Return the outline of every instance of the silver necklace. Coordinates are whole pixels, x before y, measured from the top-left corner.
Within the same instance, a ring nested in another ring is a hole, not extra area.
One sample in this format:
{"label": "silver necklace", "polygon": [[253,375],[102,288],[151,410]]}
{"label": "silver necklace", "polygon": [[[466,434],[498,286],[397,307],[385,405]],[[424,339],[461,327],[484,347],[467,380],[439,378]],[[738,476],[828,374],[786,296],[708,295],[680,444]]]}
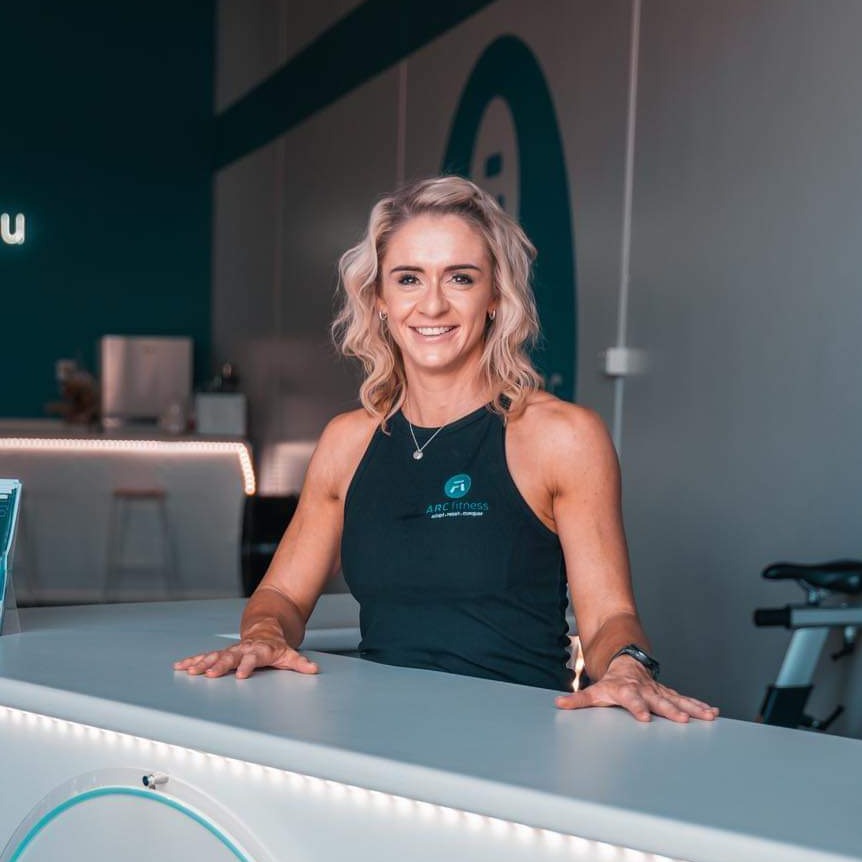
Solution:
{"label": "silver necklace", "polygon": [[415,449],[412,454],[413,460],[421,460],[424,456],[423,451],[430,443],[446,426],[446,425],[441,426],[435,430],[431,436],[420,446],[416,437],[412,424],[408,419],[407,421],[411,436],[415,446]]}

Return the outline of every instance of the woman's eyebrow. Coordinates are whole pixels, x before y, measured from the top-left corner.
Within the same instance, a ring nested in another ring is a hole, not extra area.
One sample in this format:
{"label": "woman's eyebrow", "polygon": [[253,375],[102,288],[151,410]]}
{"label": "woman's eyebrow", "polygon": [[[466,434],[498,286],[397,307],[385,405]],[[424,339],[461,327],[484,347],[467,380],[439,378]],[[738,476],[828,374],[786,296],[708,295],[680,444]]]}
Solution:
{"label": "woman's eyebrow", "polygon": [[[464,264],[456,264],[445,267],[444,272],[469,269],[479,271],[481,271],[481,267],[471,263],[466,263]],[[419,266],[405,265],[401,265],[389,269],[390,273],[400,272],[404,271],[409,272],[424,272],[424,268]]]}

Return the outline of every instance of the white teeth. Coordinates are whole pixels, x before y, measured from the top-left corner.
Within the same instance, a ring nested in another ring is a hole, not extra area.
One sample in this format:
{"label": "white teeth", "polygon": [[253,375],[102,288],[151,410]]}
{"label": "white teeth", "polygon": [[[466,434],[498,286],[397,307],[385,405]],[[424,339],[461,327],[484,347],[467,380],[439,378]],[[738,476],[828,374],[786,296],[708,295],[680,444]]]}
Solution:
{"label": "white teeth", "polygon": [[444,334],[455,328],[451,326],[438,326],[436,327],[416,327],[416,331],[423,336],[434,336]]}

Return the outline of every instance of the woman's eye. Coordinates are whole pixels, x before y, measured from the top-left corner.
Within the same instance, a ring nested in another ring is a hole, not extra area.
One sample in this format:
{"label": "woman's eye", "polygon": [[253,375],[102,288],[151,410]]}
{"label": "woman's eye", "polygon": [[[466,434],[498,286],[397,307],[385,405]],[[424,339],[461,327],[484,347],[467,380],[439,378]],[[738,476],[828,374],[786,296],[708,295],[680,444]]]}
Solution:
{"label": "woman's eye", "polygon": [[471,275],[464,273],[455,273],[452,277],[453,282],[458,285],[471,285],[475,282]]}
{"label": "woman's eye", "polygon": [[406,273],[399,276],[398,280],[398,284],[403,285],[411,286],[412,285],[418,284],[418,280],[416,276],[412,274]]}

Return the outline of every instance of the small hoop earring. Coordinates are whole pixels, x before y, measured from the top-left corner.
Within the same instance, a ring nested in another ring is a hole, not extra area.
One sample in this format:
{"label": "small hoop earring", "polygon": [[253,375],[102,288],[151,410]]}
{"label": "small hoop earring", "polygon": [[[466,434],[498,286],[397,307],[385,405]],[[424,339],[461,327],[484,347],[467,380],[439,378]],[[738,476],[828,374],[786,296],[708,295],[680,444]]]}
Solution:
{"label": "small hoop earring", "polygon": [[488,317],[489,321],[494,321],[496,316],[496,309],[492,309],[488,311]]}
{"label": "small hoop earring", "polygon": [[378,311],[378,316],[381,322],[385,322],[388,318],[388,313],[381,309],[379,310]]}

